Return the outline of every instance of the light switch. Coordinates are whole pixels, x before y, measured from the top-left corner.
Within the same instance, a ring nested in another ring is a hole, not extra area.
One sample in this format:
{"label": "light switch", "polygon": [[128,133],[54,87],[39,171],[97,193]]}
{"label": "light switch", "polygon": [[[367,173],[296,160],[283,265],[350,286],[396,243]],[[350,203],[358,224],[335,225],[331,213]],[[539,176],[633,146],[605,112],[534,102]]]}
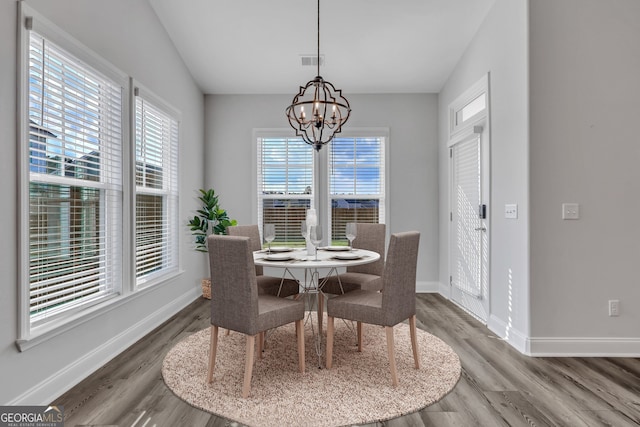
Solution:
{"label": "light switch", "polygon": [[518,205],[516,204],[505,204],[505,218],[508,219],[517,219],[518,217]]}
{"label": "light switch", "polygon": [[580,218],[580,213],[579,204],[575,203],[562,203],[562,220],[576,220]]}

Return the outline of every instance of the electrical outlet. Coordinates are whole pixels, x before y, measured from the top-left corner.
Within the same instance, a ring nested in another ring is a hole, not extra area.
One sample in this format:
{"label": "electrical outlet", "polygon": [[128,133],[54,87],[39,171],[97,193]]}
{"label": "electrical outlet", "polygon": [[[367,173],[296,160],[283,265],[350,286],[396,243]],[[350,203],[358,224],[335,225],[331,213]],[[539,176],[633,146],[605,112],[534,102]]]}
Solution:
{"label": "electrical outlet", "polygon": [[579,204],[575,203],[562,203],[562,220],[578,220],[580,217],[580,208]]}
{"label": "electrical outlet", "polygon": [[518,217],[518,205],[516,204],[505,204],[505,218],[508,219],[517,219]]}
{"label": "electrical outlet", "polygon": [[619,300],[609,300],[609,316],[614,317],[619,316],[620,314],[620,304]]}

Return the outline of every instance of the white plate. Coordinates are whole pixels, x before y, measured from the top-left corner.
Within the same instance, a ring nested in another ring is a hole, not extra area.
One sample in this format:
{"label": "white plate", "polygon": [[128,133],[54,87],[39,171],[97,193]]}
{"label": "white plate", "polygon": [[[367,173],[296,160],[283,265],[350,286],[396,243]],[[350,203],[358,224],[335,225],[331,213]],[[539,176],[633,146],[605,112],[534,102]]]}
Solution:
{"label": "white plate", "polygon": [[[271,253],[278,253],[289,252],[293,251],[293,248],[287,247],[272,247],[271,249]],[[269,250],[267,247],[266,251],[268,252]]]}
{"label": "white plate", "polygon": [[333,258],[340,260],[353,260],[360,259],[361,257],[362,256],[356,253],[341,253],[333,256]]}
{"label": "white plate", "polygon": [[291,254],[287,253],[284,253],[280,254],[269,254],[264,257],[265,260],[270,261],[286,261],[295,259],[295,257]]}
{"label": "white plate", "polygon": [[348,246],[328,246],[321,249],[323,249],[329,251],[350,251],[352,247]]}

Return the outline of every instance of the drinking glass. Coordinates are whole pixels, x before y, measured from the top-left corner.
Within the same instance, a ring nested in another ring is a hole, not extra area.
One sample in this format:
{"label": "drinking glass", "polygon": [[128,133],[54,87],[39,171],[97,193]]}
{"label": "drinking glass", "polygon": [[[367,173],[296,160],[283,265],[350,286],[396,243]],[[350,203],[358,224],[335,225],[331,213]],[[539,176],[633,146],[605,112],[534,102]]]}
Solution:
{"label": "drinking glass", "polygon": [[305,243],[308,236],[307,220],[303,220],[302,222],[301,220],[301,234],[303,238],[305,241]]}
{"label": "drinking glass", "polygon": [[322,239],[322,228],[320,225],[317,225],[309,227],[310,237],[311,243],[314,245],[315,249],[315,261],[319,261],[317,255],[318,249],[318,245],[321,243]]}
{"label": "drinking glass", "polygon": [[263,232],[265,241],[267,242],[269,247],[268,250],[269,255],[271,252],[270,246],[272,241],[274,240],[276,235],[275,226],[274,224],[266,224],[265,223]]}
{"label": "drinking glass", "polygon": [[352,242],[357,236],[357,230],[356,223],[352,222],[346,223],[345,234],[349,242],[350,249],[353,250]]}

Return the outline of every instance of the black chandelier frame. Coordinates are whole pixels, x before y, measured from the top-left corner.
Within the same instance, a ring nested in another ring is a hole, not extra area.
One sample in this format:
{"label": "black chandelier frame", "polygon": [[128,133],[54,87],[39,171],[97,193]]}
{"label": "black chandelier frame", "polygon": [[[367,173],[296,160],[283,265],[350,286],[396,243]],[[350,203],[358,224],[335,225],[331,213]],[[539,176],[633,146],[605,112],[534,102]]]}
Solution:
{"label": "black chandelier frame", "polygon": [[[317,76],[304,86],[300,86],[299,92],[294,98],[292,103],[286,110],[287,117],[291,126],[295,131],[297,136],[302,137],[306,144],[312,145],[318,152],[326,144],[330,142],[336,134],[340,133],[343,124],[349,119],[351,111],[349,102],[342,94],[342,90],[335,88],[333,84],[323,79],[320,75],[320,0],[317,1]],[[308,114],[304,108],[308,107]]]}

